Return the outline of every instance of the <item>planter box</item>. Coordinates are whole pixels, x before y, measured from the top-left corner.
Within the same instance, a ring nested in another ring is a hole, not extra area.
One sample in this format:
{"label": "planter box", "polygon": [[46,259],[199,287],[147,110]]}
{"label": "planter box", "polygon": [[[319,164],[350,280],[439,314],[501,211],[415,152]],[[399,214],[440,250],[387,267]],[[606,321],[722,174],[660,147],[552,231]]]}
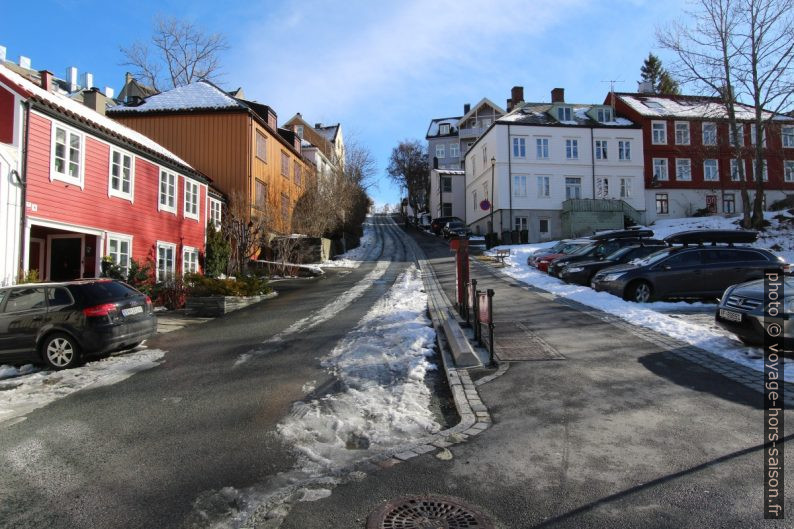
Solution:
{"label": "planter box", "polygon": [[217,317],[265,300],[273,298],[277,296],[277,292],[274,291],[269,294],[257,296],[244,297],[236,296],[187,297],[185,308],[193,315],[208,317]]}

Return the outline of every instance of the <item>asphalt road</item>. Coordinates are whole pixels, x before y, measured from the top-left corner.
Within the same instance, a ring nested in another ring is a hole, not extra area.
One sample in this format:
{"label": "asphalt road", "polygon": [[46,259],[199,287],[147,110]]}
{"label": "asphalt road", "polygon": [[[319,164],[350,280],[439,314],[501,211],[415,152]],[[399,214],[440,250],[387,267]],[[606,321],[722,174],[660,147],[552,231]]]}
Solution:
{"label": "asphalt road", "polygon": [[[319,364],[318,358],[329,352],[337,341],[345,336],[412,260],[396,227],[389,219],[376,216],[374,221],[380,242],[370,260],[354,270],[331,270],[321,279],[278,282],[279,297],[215,320],[156,337],[148,345],[167,351],[163,364],[113,385],[80,391],[29,414],[23,422],[0,426],[0,528],[163,528],[203,526],[194,507],[195,500],[227,487],[245,489],[293,467],[294,456],[273,431],[293,402],[333,390],[335,381]],[[360,296],[333,316],[318,318],[296,330],[293,323],[317,313],[321,308],[344,297],[359,286]],[[302,387],[312,380],[317,388],[309,395]],[[283,339],[263,344],[277,334]]]}

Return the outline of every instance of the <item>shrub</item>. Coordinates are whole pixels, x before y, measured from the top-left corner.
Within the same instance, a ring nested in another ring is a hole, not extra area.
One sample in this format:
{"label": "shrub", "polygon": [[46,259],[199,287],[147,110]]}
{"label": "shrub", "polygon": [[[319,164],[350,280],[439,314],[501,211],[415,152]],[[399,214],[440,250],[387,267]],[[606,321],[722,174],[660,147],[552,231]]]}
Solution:
{"label": "shrub", "polygon": [[156,297],[153,292],[155,284],[155,280],[153,272],[153,266],[151,262],[147,262],[143,264],[138,263],[135,259],[130,259],[130,264],[127,279],[127,283],[131,286],[155,299]]}
{"label": "shrub", "polygon": [[119,280],[125,280],[128,278],[124,276],[122,268],[114,262],[112,257],[108,255],[101,258],[101,268],[100,277],[104,277]]}
{"label": "shrub", "polygon": [[248,276],[237,278],[228,278],[222,279],[206,277],[198,274],[189,274],[185,276],[188,295],[195,297],[224,296],[253,296],[266,294],[271,291],[268,282],[265,278],[254,276]]}
{"label": "shrub", "polygon": [[156,299],[155,304],[164,306],[170,310],[175,310],[184,307],[188,293],[188,287],[182,279],[178,277],[161,283],[156,284],[152,290],[152,296]]}
{"label": "shrub", "polygon": [[19,282],[23,284],[26,283],[36,283],[40,281],[39,275],[38,274],[38,270],[32,269],[24,273],[25,274],[20,274],[20,278]]}
{"label": "shrub", "polygon": [[205,274],[210,277],[217,277],[225,273],[227,269],[231,255],[231,246],[224,236],[222,232],[215,229],[214,223],[210,221],[207,226],[206,243],[206,248],[203,265]]}

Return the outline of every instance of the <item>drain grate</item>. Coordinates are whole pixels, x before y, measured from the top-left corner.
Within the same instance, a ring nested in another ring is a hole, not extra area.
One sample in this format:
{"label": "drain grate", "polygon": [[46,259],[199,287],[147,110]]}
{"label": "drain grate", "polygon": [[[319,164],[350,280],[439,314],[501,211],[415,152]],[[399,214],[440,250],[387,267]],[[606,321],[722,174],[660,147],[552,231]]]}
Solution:
{"label": "drain grate", "polygon": [[482,513],[454,498],[442,496],[409,496],[395,499],[387,502],[369,516],[367,522],[367,529],[493,529],[494,525]]}
{"label": "drain grate", "polygon": [[565,358],[556,348],[547,342],[531,329],[526,322],[515,321],[495,322],[495,352],[500,361],[529,361],[564,360]]}

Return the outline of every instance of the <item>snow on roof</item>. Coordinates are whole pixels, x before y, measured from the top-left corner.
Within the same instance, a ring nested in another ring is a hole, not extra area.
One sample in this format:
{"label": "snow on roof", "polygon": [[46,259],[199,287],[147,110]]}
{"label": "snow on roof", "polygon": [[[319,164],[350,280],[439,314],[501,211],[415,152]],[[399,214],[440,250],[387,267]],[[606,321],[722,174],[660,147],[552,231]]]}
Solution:
{"label": "snow on roof", "polygon": [[65,113],[70,114],[98,128],[103,129],[115,136],[133,143],[162,156],[195,172],[191,165],[148,137],[121,124],[107,117],[64,95],[49,92],[22,76],[0,64],[0,75],[4,76],[12,83],[31,93],[33,97],[49,105],[56,107]]}
{"label": "snow on roof", "polygon": [[327,139],[332,142],[334,141],[337,134],[339,127],[339,123],[334,125],[321,127],[314,129],[319,133]]}
{"label": "snow on roof", "polygon": [[593,119],[589,113],[592,109],[605,107],[604,105],[584,104],[565,104],[573,109],[572,120],[559,120],[550,112],[555,105],[547,103],[526,103],[496,121],[501,122],[508,122],[531,125],[547,125],[590,126],[629,127],[636,126],[631,120],[613,114],[612,121],[604,122]]}
{"label": "snow on roof", "polygon": [[465,171],[461,170],[439,169],[432,169],[439,174],[460,175],[464,175]]}
{"label": "snow on roof", "polygon": [[[635,111],[644,116],[653,117],[709,118],[716,119],[727,119],[727,111],[720,100],[712,97],[684,96],[668,96],[618,93],[616,95]],[[742,104],[736,104],[736,117],[740,120],[754,120],[754,108]],[[769,118],[773,113],[764,112],[764,119]],[[789,119],[784,116],[779,116],[774,119]]]}
{"label": "snow on roof", "polygon": [[207,81],[199,81],[187,85],[175,88],[171,90],[147,97],[141,105],[135,106],[128,106],[120,105],[108,109],[113,112],[127,112],[131,113],[140,112],[172,111],[206,109],[235,108],[247,108],[241,103]]}
{"label": "snow on roof", "polygon": [[445,124],[450,125],[450,133],[452,133],[453,129],[457,129],[458,123],[462,117],[452,117],[450,118],[440,118],[432,119],[426,135],[427,138],[432,137],[440,135],[439,134],[440,125]]}

